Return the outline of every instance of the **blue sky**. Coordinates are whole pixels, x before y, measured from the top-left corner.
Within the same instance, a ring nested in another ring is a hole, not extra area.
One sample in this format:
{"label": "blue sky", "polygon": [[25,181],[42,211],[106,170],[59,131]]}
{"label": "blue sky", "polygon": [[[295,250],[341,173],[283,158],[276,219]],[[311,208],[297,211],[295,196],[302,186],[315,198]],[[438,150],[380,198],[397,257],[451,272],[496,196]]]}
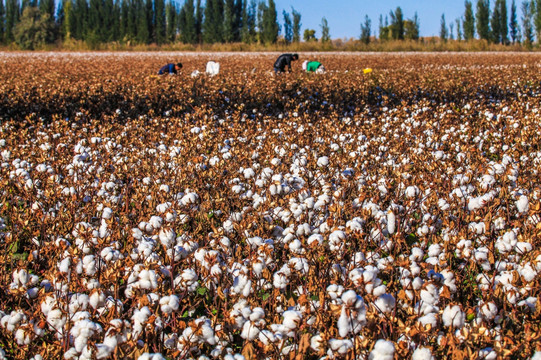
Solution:
{"label": "blue sky", "polygon": [[[420,21],[420,36],[439,36],[441,16],[444,12],[447,25],[464,14],[464,0],[405,0],[401,1],[383,0],[301,0],[294,1],[290,0],[274,0],[277,6],[279,22],[283,24],[282,9],[291,12],[291,5],[301,14],[302,31],[307,28],[315,29],[318,39],[321,34],[320,26],[322,17],[326,17],[330,28],[331,39],[342,38],[359,37],[360,31],[360,25],[367,14],[370,18],[372,23],[372,35],[378,32],[380,14],[387,15],[393,10],[400,6],[405,18],[412,18],[417,10]],[[520,0],[514,0],[517,4],[517,9],[520,13]],[[509,10],[511,5],[511,0],[507,0]],[[473,0],[474,10],[477,1]],[[456,36],[456,24],[453,30]],[[490,1],[492,7],[494,1]],[[518,21],[520,22],[520,15]]]}

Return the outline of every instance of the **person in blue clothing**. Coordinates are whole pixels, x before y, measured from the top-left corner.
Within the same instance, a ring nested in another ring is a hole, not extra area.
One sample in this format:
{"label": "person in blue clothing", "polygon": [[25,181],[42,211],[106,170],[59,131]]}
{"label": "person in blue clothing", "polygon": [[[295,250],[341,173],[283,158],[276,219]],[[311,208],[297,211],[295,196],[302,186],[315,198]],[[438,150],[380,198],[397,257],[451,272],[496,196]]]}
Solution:
{"label": "person in blue clothing", "polygon": [[158,75],[171,74],[177,74],[177,73],[183,66],[180,62],[176,64],[171,63],[167,64],[160,69],[158,73]]}

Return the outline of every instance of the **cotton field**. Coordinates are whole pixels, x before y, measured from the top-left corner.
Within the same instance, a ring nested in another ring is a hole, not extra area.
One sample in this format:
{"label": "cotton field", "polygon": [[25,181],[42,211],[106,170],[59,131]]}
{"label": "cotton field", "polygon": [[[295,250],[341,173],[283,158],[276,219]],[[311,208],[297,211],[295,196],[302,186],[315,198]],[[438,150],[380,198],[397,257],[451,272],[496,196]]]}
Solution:
{"label": "cotton field", "polygon": [[[539,53],[491,54],[301,54],[292,74],[272,75],[272,62],[279,54],[87,53],[0,53],[0,258],[0,359],[230,359],[541,359],[541,146],[541,82]],[[328,70],[326,74],[305,74],[299,69],[303,60],[320,60]],[[185,65],[180,75],[156,77],[160,65],[180,61]],[[220,62],[220,74],[211,77],[203,73],[208,60]]]}

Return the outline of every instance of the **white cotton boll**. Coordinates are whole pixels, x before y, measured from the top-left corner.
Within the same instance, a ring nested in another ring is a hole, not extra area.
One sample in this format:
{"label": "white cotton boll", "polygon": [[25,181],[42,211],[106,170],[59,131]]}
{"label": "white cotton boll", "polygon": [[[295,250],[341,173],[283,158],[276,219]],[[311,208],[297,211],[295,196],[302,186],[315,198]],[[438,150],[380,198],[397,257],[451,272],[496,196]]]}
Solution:
{"label": "white cotton boll", "polygon": [[435,328],[437,325],[437,321],[436,317],[434,313],[430,313],[418,318],[417,322],[418,321],[422,326],[425,326],[429,325],[433,328]]}
{"label": "white cotton boll", "polygon": [[152,216],[149,221],[148,223],[155,229],[157,229],[161,228],[163,219],[159,216]]}
{"label": "white cotton boll", "polygon": [[161,310],[166,314],[170,314],[174,311],[178,310],[179,306],[179,298],[175,295],[171,295],[169,296],[165,296],[161,298],[159,302]]}
{"label": "white cotton boll", "polygon": [[251,341],[257,338],[258,338],[260,331],[258,327],[256,327],[254,323],[250,321],[248,321],[244,323],[242,331],[240,336],[244,339]]}
{"label": "white cotton boll", "polygon": [[405,192],[404,193],[407,198],[412,198],[416,197],[419,193],[420,192],[418,187],[416,186],[408,186],[405,190]]}
{"label": "white cotton boll", "polygon": [[449,305],[443,310],[442,318],[444,326],[458,328],[462,328],[464,325],[464,321],[465,319],[464,314],[459,305],[455,305],[453,306]]}
{"label": "white cotton boll", "polygon": [[343,339],[330,339],[328,343],[331,350],[338,353],[338,354],[343,355],[347,354],[349,350],[353,348],[353,343],[351,340],[347,339],[341,340]]}
{"label": "white cotton boll", "polygon": [[294,310],[287,310],[282,314],[284,318],[283,321],[283,326],[290,331],[296,329],[300,323],[302,318],[302,314],[298,311]]}
{"label": "white cotton boll", "polygon": [[480,313],[484,319],[488,320],[492,320],[496,317],[498,313],[498,309],[494,302],[487,302],[480,307]]}
{"label": "white cotton boll", "polygon": [[102,214],[102,218],[105,219],[110,219],[112,216],[113,212],[111,208],[107,207],[106,206],[103,210]]}
{"label": "white cotton boll", "polygon": [[430,349],[422,347],[419,347],[413,352],[411,360],[433,360],[435,359],[430,350]]}
{"label": "white cotton boll", "polygon": [[394,345],[391,341],[387,341],[380,338],[376,343],[373,350],[369,353],[369,360],[393,360],[394,356],[395,349]]}
{"label": "white cotton boll", "polygon": [[324,345],[324,341],[321,335],[316,335],[312,337],[310,341],[310,346],[315,352],[319,352],[321,348],[322,345]]}
{"label": "white cotton boll", "polygon": [[321,156],[323,157],[319,157],[317,161],[317,166],[320,167],[327,167],[329,163],[329,158],[326,156]]}
{"label": "white cotton boll", "polygon": [[388,233],[392,235],[396,230],[396,219],[395,215],[392,211],[388,211],[387,214],[387,229]]}
{"label": "white cotton boll", "polygon": [[308,245],[317,244],[315,245],[320,245],[323,243],[324,239],[322,235],[320,234],[311,234],[307,240]]}
{"label": "white cotton boll", "polygon": [[175,233],[172,229],[161,229],[159,233],[159,238],[162,245],[167,249],[171,248],[174,244],[176,238],[176,234]]}
{"label": "white cotton boll", "polygon": [[380,296],[379,296],[374,303],[374,304],[379,310],[380,311],[384,313],[391,313],[396,305],[396,301],[392,295],[388,294],[384,294]]}
{"label": "white cotton boll", "polygon": [[529,208],[529,202],[527,196],[523,195],[515,202],[515,204],[519,213],[524,213],[528,212]]}
{"label": "white cotton boll", "polygon": [[530,360],[541,360],[541,351],[536,351],[533,355]]}
{"label": "white cotton boll", "polygon": [[144,353],[138,357],[137,360],[165,360],[167,359],[163,357],[161,353]]}
{"label": "white cotton boll", "polygon": [[71,262],[71,258],[68,257],[64,259],[59,263],[58,264],[58,268],[60,272],[64,273],[68,273],[69,271],[70,266]]}

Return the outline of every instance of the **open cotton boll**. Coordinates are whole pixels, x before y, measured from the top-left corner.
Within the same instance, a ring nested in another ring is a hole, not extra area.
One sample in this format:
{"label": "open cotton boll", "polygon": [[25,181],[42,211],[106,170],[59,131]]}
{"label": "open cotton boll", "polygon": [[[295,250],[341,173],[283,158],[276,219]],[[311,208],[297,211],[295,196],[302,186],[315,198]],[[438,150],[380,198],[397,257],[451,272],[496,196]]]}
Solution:
{"label": "open cotton boll", "polygon": [[106,206],[103,210],[102,214],[102,218],[105,219],[110,219],[112,216],[113,212],[111,208],[107,207]]}
{"label": "open cotton boll", "polygon": [[374,304],[377,308],[380,311],[384,313],[388,313],[392,312],[396,304],[396,301],[392,295],[388,294],[383,294],[378,297],[374,303]]}
{"label": "open cotton boll", "polygon": [[159,302],[161,310],[166,314],[170,314],[174,311],[178,310],[179,306],[179,298],[175,295],[171,295],[169,296],[165,296],[161,298]]}
{"label": "open cotton boll", "polygon": [[392,235],[396,230],[396,219],[395,215],[392,211],[388,211],[387,214],[387,232]]}
{"label": "open cotton boll", "polygon": [[443,324],[447,327],[462,328],[464,325],[465,316],[460,306],[456,305],[453,306],[449,305],[444,309],[442,316]]}
{"label": "open cotton boll", "polygon": [[523,195],[521,195],[517,201],[516,200],[515,204],[519,213],[524,213],[528,212],[529,208],[529,202],[527,196]]}
{"label": "open cotton boll", "polygon": [[419,347],[413,352],[411,360],[433,360],[435,359],[430,350],[430,349],[422,347]]}
{"label": "open cotton boll", "polygon": [[353,343],[351,340],[347,339],[330,339],[328,342],[329,346],[332,351],[336,352],[341,355],[346,355],[349,350],[353,348]]}
{"label": "open cotton boll", "polygon": [[373,350],[369,353],[369,360],[393,360],[394,356],[395,348],[394,344],[390,341],[382,340],[384,339],[379,339],[376,343]]}
{"label": "open cotton boll", "polygon": [[536,351],[533,355],[530,360],[541,360],[541,351]]}
{"label": "open cotton boll", "polygon": [[159,233],[159,238],[161,243],[164,247],[168,249],[172,247],[174,244],[176,239],[176,235],[174,231],[171,229],[161,229]]}
{"label": "open cotton boll", "polygon": [[287,310],[281,315],[284,317],[283,322],[283,326],[289,331],[296,329],[300,323],[302,318],[302,314],[298,311],[294,310]]}
{"label": "open cotton boll", "polygon": [[163,354],[159,353],[144,353],[138,357],[137,360],[166,360],[166,358],[161,355]]}
{"label": "open cotton boll", "polygon": [[321,156],[323,157],[319,157],[317,161],[317,166],[320,167],[327,167],[329,163],[329,158],[326,156]]}

